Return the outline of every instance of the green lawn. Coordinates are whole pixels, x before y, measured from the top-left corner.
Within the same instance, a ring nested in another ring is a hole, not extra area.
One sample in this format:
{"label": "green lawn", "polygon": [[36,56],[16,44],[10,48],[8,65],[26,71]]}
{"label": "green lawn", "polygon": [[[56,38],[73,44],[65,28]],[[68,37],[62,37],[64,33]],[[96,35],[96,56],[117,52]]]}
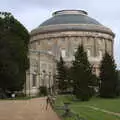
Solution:
{"label": "green lawn", "polygon": [[[71,103],[70,106],[72,112],[79,114],[79,115],[87,120],[120,120],[120,116],[118,116],[110,114],[97,110],[92,109],[86,106],[91,106],[107,110],[108,111],[120,113],[120,98],[114,99],[108,99],[96,98],[92,98],[90,101],[86,102],[77,101],[73,101],[73,97],[71,96],[58,96],[56,101],[56,105],[60,106],[58,105],[63,106],[64,104],[64,102],[69,102]],[[58,114],[63,114],[63,110],[57,110]],[[66,118],[68,119],[64,119],[67,120],[75,120],[71,118]]]}

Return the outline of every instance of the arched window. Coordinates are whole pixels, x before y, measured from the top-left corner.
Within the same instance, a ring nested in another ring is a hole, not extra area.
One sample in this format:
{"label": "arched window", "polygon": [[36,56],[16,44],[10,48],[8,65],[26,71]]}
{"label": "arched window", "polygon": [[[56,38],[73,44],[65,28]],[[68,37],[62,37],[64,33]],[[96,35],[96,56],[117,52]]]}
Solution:
{"label": "arched window", "polygon": [[87,49],[87,56],[90,57],[91,53],[90,49]]}
{"label": "arched window", "polygon": [[76,53],[77,49],[78,48],[74,48],[74,53]]}
{"label": "arched window", "polygon": [[66,57],[66,53],[65,49],[62,49],[61,52],[62,57]]}
{"label": "arched window", "polygon": [[102,52],[103,51],[99,50],[99,58],[102,58]]}

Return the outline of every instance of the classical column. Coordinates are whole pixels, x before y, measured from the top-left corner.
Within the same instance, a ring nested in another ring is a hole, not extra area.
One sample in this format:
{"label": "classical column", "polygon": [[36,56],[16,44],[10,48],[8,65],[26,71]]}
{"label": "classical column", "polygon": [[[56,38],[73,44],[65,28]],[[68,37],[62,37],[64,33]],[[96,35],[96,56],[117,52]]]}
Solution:
{"label": "classical column", "polygon": [[66,37],[67,45],[67,56],[70,57],[74,54],[71,53],[73,52],[72,48],[73,50],[72,42],[70,38],[68,37]]}
{"label": "classical column", "polygon": [[96,45],[97,41],[96,43],[97,38],[96,37],[92,38],[94,39],[94,45],[93,43],[94,49],[94,57],[97,57],[97,52],[96,47],[97,43]]}
{"label": "classical column", "polygon": [[50,71],[48,75],[49,79],[49,93],[51,93],[51,73]]}
{"label": "classical column", "polygon": [[38,51],[37,58],[38,58],[37,61],[37,71],[38,79],[37,84],[38,82],[37,86],[39,89],[40,84],[40,51]]}
{"label": "classical column", "polygon": [[113,40],[111,40],[111,54],[113,57]]}
{"label": "classical column", "polygon": [[107,44],[106,39],[104,39],[105,45],[105,52],[107,52]]}
{"label": "classical column", "polygon": [[84,40],[83,42],[84,37],[82,35],[81,37],[81,45],[85,46],[84,45]]}
{"label": "classical column", "polygon": [[46,73],[46,71],[45,70],[41,71],[43,72],[43,77],[42,82],[42,86],[46,86],[45,85]]}

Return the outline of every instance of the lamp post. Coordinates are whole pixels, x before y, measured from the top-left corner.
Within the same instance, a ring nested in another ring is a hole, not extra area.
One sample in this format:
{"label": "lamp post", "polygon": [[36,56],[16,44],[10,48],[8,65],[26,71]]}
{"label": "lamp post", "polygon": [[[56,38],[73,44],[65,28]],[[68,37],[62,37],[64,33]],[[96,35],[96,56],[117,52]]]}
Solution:
{"label": "lamp post", "polygon": [[29,97],[30,95],[31,97],[30,92],[31,85],[30,82],[31,82],[30,79],[31,81],[30,76],[31,74],[29,70]]}
{"label": "lamp post", "polygon": [[45,86],[45,82],[46,72],[45,70],[41,71],[43,72],[43,76],[42,85]]}
{"label": "lamp post", "polygon": [[49,72],[49,93],[51,93],[51,83],[50,85],[51,79],[51,72]]}
{"label": "lamp post", "polygon": [[38,84],[40,88],[40,51],[38,51],[38,77],[39,75],[38,80]]}
{"label": "lamp post", "polygon": [[55,95],[56,93],[55,94],[56,85],[56,75],[54,73],[53,78],[53,91]]}

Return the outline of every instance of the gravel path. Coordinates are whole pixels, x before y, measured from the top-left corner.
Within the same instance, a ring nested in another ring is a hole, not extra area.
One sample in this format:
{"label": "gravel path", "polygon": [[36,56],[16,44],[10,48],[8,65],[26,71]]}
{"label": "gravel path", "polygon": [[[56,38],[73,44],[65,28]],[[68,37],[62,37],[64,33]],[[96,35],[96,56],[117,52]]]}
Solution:
{"label": "gravel path", "polygon": [[1,100],[0,103],[0,120],[60,120],[56,114],[51,108],[49,105],[47,111],[46,108],[46,99],[44,98],[33,98],[35,99],[27,100]]}

